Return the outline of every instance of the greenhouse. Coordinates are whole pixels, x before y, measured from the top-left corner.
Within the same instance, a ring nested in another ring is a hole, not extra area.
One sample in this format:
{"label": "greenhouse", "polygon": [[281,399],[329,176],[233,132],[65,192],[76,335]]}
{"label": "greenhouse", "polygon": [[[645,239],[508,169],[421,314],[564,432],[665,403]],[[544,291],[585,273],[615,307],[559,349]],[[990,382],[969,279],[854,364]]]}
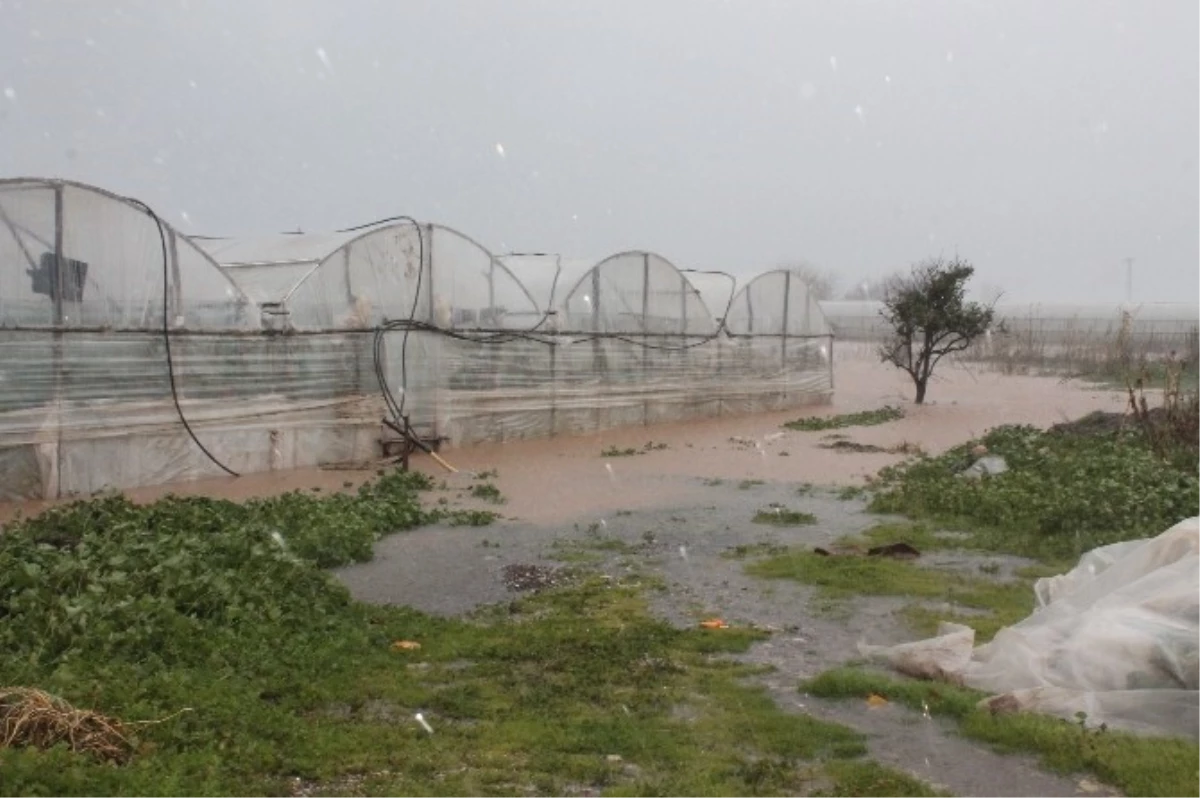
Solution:
{"label": "greenhouse", "polygon": [[[398,220],[332,234],[288,234],[246,239],[195,239],[218,263],[231,280],[262,305],[265,328],[292,342],[286,359],[308,387],[355,403],[340,418],[337,436],[345,441],[352,426],[360,430],[351,449],[361,461],[378,457],[359,449],[396,435],[380,429],[382,417],[404,414],[420,438],[461,444],[478,439],[459,430],[479,402],[496,404],[530,367],[525,362],[535,342],[520,333],[543,325],[544,312],[505,265],[468,237],[443,226]],[[471,386],[489,395],[482,398],[465,396]],[[340,448],[330,441],[320,451]]]}
{"label": "greenhouse", "polygon": [[781,272],[764,275],[740,290],[729,275],[683,271],[657,254],[631,250],[595,262],[549,255],[496,257],[470,238],[446,227],[399,218],[339,232],[238,238],[184,237],[137,201],[66,180],[0,180],[0,500],[54,498],[215,476],[376,461],[402,439],[390,421],[429,446],[589,433],[611,428],[751,412],[829,401],[832,388],[832,335],[799,277]]}
{"label": "greenhouse", "polygon": [[268,467],[258,442],[254,418],[266,409],[252,397],[270,388],[270,378],[242,356],[239,337],[259,330],[258,307],[200,250],[138,203],[95,188],[64,181],[13,179],[0,181],[0,500],[88,494],[103,488],[151,484],[221,473],[195,443],[197,439],[233,468],[250,470]]}
{"label": "greenhouse", "polygon": [[724,358],[725,363],[733,362],[735,378],[740,380],[742,393],[736,406],[739,412],[759,412],[793,406],[799,397],[819,396],[829,401],[833,390],[833,335],[824,314],[800,273],[788,270],[775,270],[757,276],[741,287],[732,299],[724,324],[735,349],[735,356]]}

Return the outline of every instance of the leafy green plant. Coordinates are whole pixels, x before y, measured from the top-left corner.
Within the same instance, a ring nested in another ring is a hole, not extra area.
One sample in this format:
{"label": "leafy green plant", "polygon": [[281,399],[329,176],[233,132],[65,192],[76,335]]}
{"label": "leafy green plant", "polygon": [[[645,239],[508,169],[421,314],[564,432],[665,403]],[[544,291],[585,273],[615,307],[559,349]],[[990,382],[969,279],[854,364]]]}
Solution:
{"label": "leafy green plant", "polygon": [[497,513],[485,510],[474,510],[453,509],[449,510],[437,510],[430,514],[429,523],[444,522],[450,526],[486,527],[492,524],[500,518]]}
{"label": "leafy green plant", "polygon": [[783,507],[775,506],[757,512],[752,519],[753,523],[777,526],[794,526],[811,525],[817,523],[817,518],[813,514],[801,511],[791,510]]}
{"label": "leafy green plant", "polygon": [[[1092,435],[1046,432],[1027,426],[1005,426],[994,429],[982,438],[952,449],[938,457],[920,459],[884,469],[876,480],[870,510],[939,520],[971,531],[971,545],[1046,559],[1073,558],[1095,547],[1118,541],[1156,535],[1182,519],[1194,515],[1200,502],[1200,484],[1194,462],[1189,472],[1161,458],[1135,429]],[[1004,473],[971,480],[957,476],[972,460],[970,451],[979,442],[993,455],[1004,457],[1010,469]]]}
{"label": "leafy green plant", "polygon": [[878,409],[831,416],[815,416],[798,419],[784,424],[784,428],[800,431],[820,431],[859,426],[873,426],[904,418],[904,411],[900,408],[888,405]]}
{"label": "leafy green plant", "polygon": [[488,481],[471,486],[470,496],[481,499],[497,504],[502,504],[507,501],[496,486]]}

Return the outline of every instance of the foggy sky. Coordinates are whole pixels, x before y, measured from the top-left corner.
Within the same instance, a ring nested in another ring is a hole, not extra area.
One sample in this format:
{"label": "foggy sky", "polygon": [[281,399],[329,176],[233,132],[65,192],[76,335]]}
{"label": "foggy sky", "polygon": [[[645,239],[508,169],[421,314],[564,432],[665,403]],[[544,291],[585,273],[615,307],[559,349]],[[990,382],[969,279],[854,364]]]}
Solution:
{"label": "foggy sky", "polygon": [[598,258],[622,249],[650,248],[684,267],[751,273],[799,258],[839,273],[842,288],[932,255],[962,255],[977,265],[979,284],[1003,287],[1014,300],[1119,301],[1125,298],[1125,257],[1134,257],[1134,300],[1196,300],[1200,287],[1200,5],[1194,0],[914,0],[910,2],[631,0],[394,0],[216,0],[119,2],[0,0],[0,176],[69,177],[143,199],[184,233],[233,235],[343,227],[404,213],[457,227],[497,252],[537,251]]}

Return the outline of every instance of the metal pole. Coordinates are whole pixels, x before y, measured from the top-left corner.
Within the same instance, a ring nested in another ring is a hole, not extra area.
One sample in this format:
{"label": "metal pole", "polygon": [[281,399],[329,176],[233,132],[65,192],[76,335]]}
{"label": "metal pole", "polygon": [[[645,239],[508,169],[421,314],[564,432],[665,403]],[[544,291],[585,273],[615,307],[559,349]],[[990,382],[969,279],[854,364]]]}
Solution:
{"label": "metal pole", "polygon": [[787,368],[787,336],[789,324],[790,296],[791,280],[792,276],[790,271],[785,272],[785,287],[783,299],[783,321],[781,331],[781,361],[785,374],[785,387],[787,378],[786,374]]}
{"label": "metal pole", "polygon": [[[648,330],[650,281],[649,266],[649,254],[643,252],[642,323],[644,336],[643,340],[644,344],[648,343],[648,338],[644,337]],[[650,356],[650,349],[645,344],[642,348],[642,376],[641,381],[644,392],[647,385],[648,363]],[[648,403],[645,398],[649,393],[643,393],[643,425],[649,424]]]}
{"label": "metal pole", "polygon": [[434,275],[432,267],[433,261],[433,225],[429,224],[426,229],[424,247],[427,262],[420,264],[419,268],[423,269],[427,268],[426,279],[422,281],[422,285],[427,286],[429,321],[437,323],[434,293]]}
{"label": "metal pole", "polygon": [[55,324],[53,342],[54,396],[56,431],[53,495],[45,498],[58,498],[61,493],[63,446],[62,432],[63,428],[64,354],[64,334],[65,316],[63,299],[66,285],[64,247],[64,206],[63,187],[59,184],[55,189],[55,230],[54,253],[55,274],[54,319]]}
{"label": "metal pole", "polygon": [[[495,258],[489,260],[488,281],[488,312],[489,318],[493,323],[489,326],[496,327],[495,321],[496,317],[495,300]],[[478,326],[483,327],[482,318],[478,322]]]}

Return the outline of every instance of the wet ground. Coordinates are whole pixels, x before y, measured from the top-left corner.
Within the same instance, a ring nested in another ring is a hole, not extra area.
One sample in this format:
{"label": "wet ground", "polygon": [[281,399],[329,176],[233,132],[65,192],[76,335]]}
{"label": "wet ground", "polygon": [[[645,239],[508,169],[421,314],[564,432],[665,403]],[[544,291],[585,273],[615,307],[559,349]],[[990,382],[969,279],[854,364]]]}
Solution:
{"label": "wet ground", "polygon": [[[1092,783],[1041,771],[1030,757],[1000,755],[955,734],[950,723],[891,705],[872,709],[859,702],[828,702],[798,693],[797,682],[858,657],[857,642],[897,643],[913,638],[895,614],[903,600],[864,597],[832,609],[812,600],[812,589],[787,580],[760,580],[743,573],[746,552],[761,552],[770,546],[824,546],[888,519],[866,513],[862,501],[839,499],[835,490],[798,487],[795,483],[723,481],[690,477],[661,478],[681,481],[667,495],[688,495],[691,501],[610,510],[543,525],[509,520],[485,528],[431,527],[391,537],[377,545],[375,561],[338,570],[337,575],[358,599],[371,602],[405,604],[433,613],[455,616],[485,604],[507,601],[528,587],[513,574],[531,581],[559,580],[563,568],[594,568],[611,575],[645,575],[648,584],[665,584],[665,590],[647,590],[654,613],[674,624],[689,627],[713,615],[737,626],[752,625],[772,632],[741,658],[772,668],[757,679],[786,711],[805,712],[859,729],[867,735],[872,757],[958,795],[1023,795],[1064,796],[1096,794]],[[754,513],[775,504],[814,514],[817,524],[781,528],[751,523]],[[981,559],[959,553],[931,558],[930,566],[978,570]],[[1001,557],[998,579],[1020,561]],[[453,481],[442,491],[454,494]]]}

